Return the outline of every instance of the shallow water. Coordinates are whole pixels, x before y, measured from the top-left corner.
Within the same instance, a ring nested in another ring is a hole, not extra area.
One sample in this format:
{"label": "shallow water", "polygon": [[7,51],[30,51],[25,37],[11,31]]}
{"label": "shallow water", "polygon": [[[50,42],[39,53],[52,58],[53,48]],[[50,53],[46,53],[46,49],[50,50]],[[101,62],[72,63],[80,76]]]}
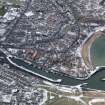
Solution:
{"label": "shallow water", "polygon": [[102,36],[97,39],[96,40],[93,44],[91,48],[91,55],[92,61],[95,66],[105,66],[105,36]]}

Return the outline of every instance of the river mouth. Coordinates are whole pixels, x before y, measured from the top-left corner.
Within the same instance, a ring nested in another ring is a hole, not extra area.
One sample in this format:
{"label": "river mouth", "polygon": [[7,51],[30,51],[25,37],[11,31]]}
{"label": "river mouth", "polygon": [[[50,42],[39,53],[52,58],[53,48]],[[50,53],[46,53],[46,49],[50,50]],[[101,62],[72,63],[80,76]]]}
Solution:
{"label": "river mouth", "polygon": [[105,66],[105,36],[101,36],[95,40],[92,45],[90,49],[91,59],[92,62],[95,67],[98,66]]}

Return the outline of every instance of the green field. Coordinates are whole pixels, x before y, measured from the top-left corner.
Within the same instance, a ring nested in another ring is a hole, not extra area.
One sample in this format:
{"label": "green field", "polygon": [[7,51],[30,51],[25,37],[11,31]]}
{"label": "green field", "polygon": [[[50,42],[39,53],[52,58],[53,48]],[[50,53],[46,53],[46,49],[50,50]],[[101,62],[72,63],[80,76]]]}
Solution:
{"label": "green field", "polygon": [[4,15],[6,11],[4,7],[0,7],[0,16],[3,16]]}
{"label": "green field", "polygon": [[6,2],[9,2],[15,4],[19,4],[20,2],[20,0],[0,0],[1,5],[2,4]]}
{"label": "green field", "polygon": [[[92,90],[91,89],[87,91],[83,91],[81,92],[77,90],[79,89],[75,90],[77,88],[74,88],[75,92],[71,90],[69,91],[71,92],[67,91],[59,90],[59,86],[54,85],[56,86],[51,85],[53,86],[47,85],[39,85],[41,84],[37,85],[37,88],[42,89],[44,93],[45,92],[47,94],[47,98],[45,98],[43,105],[90,105],[90,104],[89,103],[93,101],[93,103],[91,105],[101,105],[105,105],[105,102],[96,102],[94,103],[94,99],[98,99],[99,97],[99,99],[104,98],[105,100],[105,93],[104,91],[100,91]],[[68,87],[65,89],[69,89]],[[60,88],[61,90],[61,85]],[[80,97],[81,96],[83,97]]]}
{"label": "green field", "polygon": [[74,101],[76,100],[66,98],[62,98],[58,100],[57,100],[51,104],[48,105],[84,105],[82,103],[78,102]]}
{"label": "green field", "polygon": [[[59,89],[48,87],[50,86],[40,86],[40,88],[47,90],[47,102],[46,100],[45,104],[42,105],[83,105],[81,102],[77,101],[76,101],[73,99],[68,97],[68,96],[72,96],[73,94],[73,96],[78,95],[76,96],[80,95],[80,93],[78,94],[74,93],[76,94],[69,92],[65,92],[59,90]],[[52,97],[54,98],[51,98]]]}
{"label": "green field", "polygon": [[0,16],[3,16],[6,12],[5,6],[7,5],[7,2],[11,3],[13,7],[20,7],[20,6],[22,2],[22,0],[20,3],[20,0],[0,0]]}

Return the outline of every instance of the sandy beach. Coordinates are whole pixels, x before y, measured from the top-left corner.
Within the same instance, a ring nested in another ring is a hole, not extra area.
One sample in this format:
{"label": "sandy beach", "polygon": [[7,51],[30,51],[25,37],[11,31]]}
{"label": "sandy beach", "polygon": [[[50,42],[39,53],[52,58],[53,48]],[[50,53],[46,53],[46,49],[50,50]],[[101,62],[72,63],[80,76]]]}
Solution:
{"label": "sandy beach", "polygon": [[101,36],[101,35],[105,35],[104,34],[102,31],[98,31],[98,32],[93,33],[85,42],[82,46],[81,54],[83,58],[84,62],[86,65],[88,67],[92,69],[95,69],[96,68],[93,64],[91,60],[90,51],[90,49],[95,40]]}

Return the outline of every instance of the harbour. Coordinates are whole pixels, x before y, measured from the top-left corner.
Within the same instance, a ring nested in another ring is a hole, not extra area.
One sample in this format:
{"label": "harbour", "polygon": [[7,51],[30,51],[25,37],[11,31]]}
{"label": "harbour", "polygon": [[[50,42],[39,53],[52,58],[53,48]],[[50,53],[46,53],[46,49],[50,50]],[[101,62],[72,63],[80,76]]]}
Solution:
{"label": "harbour", "polygon": [[105,90],[104,78],[105,76],[105,67],[101,67],[88,78],[84,79],[78,79],[67,76],[62,75],[58,73],[48,72],[44,72],[46,71],[36,68],[34,68],[26,62],[20,60],[20,59],[12,57],[14,58],[10,59],[10,57],[8,60],[8,56],[5,55],[7,59],[12,65],[17,67],[21,69],[19,70],[23,70],[25,71],[33,74],[39,76],[39,77],[49,81],[55,83],[63,85],[68,85],[73,86],[80,85],[81,83],[81,87],[86,88],[94,89],[99,90]]}

